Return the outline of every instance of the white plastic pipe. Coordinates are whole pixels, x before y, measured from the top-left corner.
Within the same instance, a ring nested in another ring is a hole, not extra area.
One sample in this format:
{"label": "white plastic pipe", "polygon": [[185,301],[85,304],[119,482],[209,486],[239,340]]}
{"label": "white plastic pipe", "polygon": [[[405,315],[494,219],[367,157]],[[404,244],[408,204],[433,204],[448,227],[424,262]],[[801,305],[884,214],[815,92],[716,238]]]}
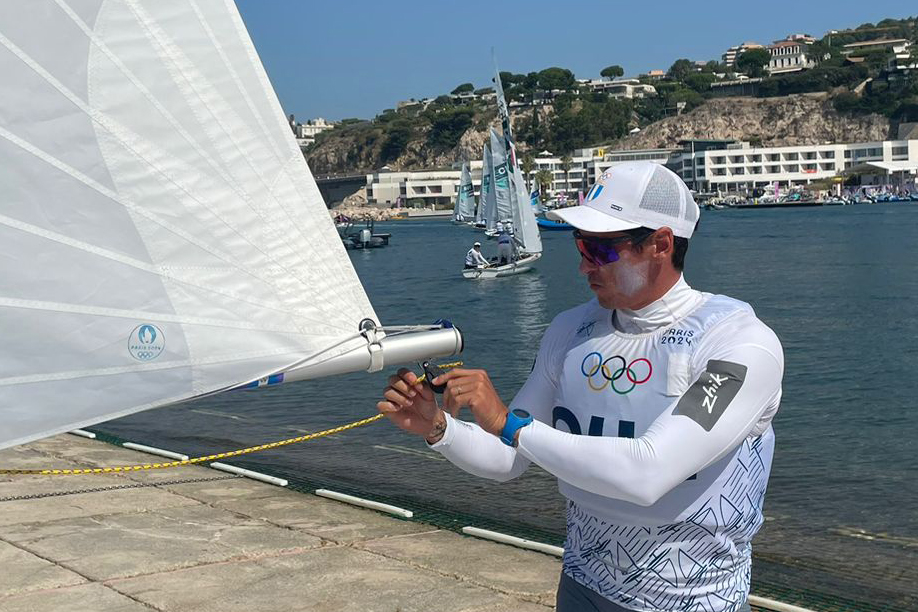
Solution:
{"label": "white plastic pipe", "polygon": [[242,468],[218,462],[209,464],[211,468],[243,476],[252,479],[283,487],[289,485],[287,480],[256,472]]}
{"label": "white plastic pipe", "polygon": [[808,609],[758,596],[750,595],[747,600],[751,605],[773,611],[774,612],[814,612]]}
{"label": "white plastic pipe", "polygon": [[121,446],[134,450],[150,454],[183,461],[188,460],[189,456],[179,453],[131,442],[125,442]]}
{"label": "white plastic pipe", "polygon": [[384,512],[405,518],[413,518],[413,512],[408,510],[387,504],[345,494],[325,489],[316,489],[315,494],[320,496],[354,505]]}
{"label": "white plastic pipe", "polygon": [[532,541],[501,533],[470,526],[462,527],[462,533],[476,537],[482,538],[517,547],[536,551],[559,557],[563,557],[564,549],[560,547]]}

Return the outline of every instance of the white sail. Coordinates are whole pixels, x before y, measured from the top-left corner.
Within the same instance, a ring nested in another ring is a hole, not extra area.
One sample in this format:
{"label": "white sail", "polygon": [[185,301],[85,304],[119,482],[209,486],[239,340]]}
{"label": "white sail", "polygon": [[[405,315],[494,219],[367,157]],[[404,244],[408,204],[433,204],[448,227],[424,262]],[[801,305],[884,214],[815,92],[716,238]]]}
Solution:
{"label": "white sail", "polygon": [[472,182],[468,164],[463,163],[460,182],[457,193],[453,217],[454,221],[463,222],[474,218],[474,187]]}
{"label": "white sail", "polygon": [[515,164],[512,168],[511,180],[514,197],[513,202],[514,238],[522,252],[531,253],[542,253],[542,247],[540,234],[530,196],[520,169]]}
{"label": "white sail", "polygon": [[493,151],[487,145],[485,151],[490,183],[485,204],[484,220],[488,230],[494,229],[498,218],[496,192]]}
{"label": "white sail", "polygon": [[[203,395],[294,369],[298,379],[356,369],[379,369],[389,353],[408,360],[420,358],[405,341],[385,342],[370,322],[360,334],[361,320],[378,320],[353,269],[236,8],[230,0],[171,0],[167,2],[81,0],[33,0],[0,3],[0,212],[0,398],[0,448],[145,409]],[[421,340],[428,357],[457,350],[458,335],[434,333],[444,341]]]}
{"label": "white sail", "polygon": [[496,221],[513,220],[513,214],[511,200],[511,188],[509,166],[502,138],[491,128],[490,133],[490,148],[493,161],[492,177],[496,206]]}
{"label": "white sail", "polygon": [[491,164],[489,148],[486,142],[483,147],[481,185],[478,204],[475,218],[476,224],[486,224],[486,213],[487,203],[491,186]]}

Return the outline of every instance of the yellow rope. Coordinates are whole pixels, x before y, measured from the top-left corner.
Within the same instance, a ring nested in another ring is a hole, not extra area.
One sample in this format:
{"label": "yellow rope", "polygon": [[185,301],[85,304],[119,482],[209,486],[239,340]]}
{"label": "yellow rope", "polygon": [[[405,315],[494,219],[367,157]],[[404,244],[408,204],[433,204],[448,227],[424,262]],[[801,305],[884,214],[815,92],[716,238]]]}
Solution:
{"label": "yellow rope", "polygon": [[[337,427],[293,438],[227,452],[220,453],[183,460],[160,463],[152,463],[130,466],[97,468],[57,469],[0,469],[0,474],[33,475],[57,475],[102,474],[169,468],[214,461],[220,459],[252,453],[324,437],[369,424],[383,418],[383,413]],[[454,362],[438,366],[442,368],[450,368],[460,366],[463,362]],[[423,382],[427,374],[419,377],[416,384]]]}

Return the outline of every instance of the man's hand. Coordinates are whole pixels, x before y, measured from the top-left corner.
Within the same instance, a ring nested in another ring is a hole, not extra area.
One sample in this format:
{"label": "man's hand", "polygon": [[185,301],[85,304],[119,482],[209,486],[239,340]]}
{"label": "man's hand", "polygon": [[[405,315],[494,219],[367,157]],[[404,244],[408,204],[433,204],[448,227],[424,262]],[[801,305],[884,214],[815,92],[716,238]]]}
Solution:
{"label": "man's hand", "polygon": [[447,383],[447,387],[444,393],[444,409],[456,417],[462,407],[470,408],[476,421],[481,428],[494,435],[500,435],[506,422],[508,409],[498,395],[485,370],[455,368],[431,381],[435,384]]}
{"label": "man's hand", "polygon": [[394,375],[388,378],[389,385],[384,389],[383,395],[385,399],[377,404],[378,410],[389,418],[394,424],[402,429],[425,437],[429,443],[434,443],[442,437],[446,423],[442,410],[438,407],[433,393],[429,386],[417,384],[418,377],[408,369],[402,368]]}

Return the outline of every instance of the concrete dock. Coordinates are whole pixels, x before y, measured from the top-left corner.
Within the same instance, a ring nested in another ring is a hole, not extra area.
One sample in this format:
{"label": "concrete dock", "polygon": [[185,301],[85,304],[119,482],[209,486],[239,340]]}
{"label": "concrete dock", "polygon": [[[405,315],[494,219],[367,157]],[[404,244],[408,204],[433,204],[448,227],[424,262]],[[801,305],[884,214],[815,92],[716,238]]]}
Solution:
{"label": "concrete dock", "polygon": [[[552,556],[476,539],[373,511],[196,466],[102,475],[50,476],[0,475],[0,610],[7,612],[109,612],[192,611],[201,612],[342,611],[547,612],[553,607],[561,560]],[[67,434],[0,452],[0,468],[30,469],[120,466],[159,461],[150,455]]]}

